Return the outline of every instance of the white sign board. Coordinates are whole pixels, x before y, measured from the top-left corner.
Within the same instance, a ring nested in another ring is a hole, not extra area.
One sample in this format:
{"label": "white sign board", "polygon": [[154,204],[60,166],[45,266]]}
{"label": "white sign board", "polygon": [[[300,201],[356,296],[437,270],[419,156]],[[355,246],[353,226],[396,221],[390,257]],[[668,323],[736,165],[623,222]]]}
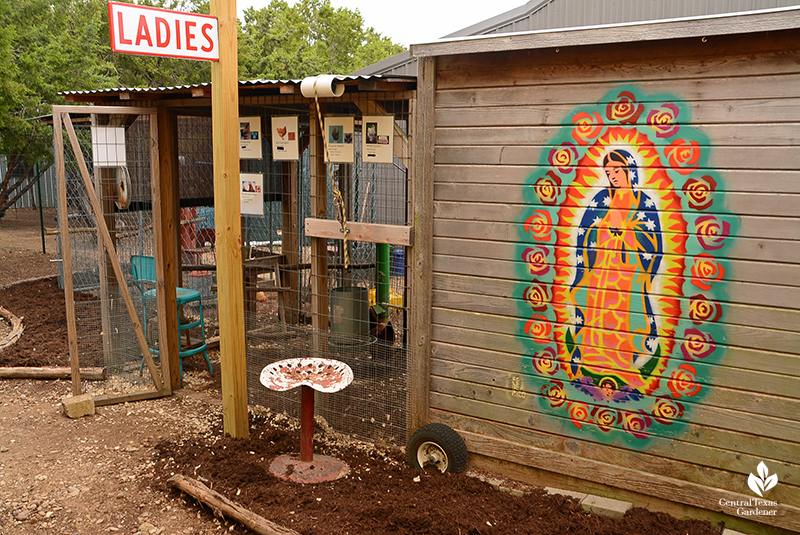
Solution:
{"label": "white sign board", "polygon": [[240,173],[241,189],[241,214],[246,215],[257,215],[264,216],[263,193],[263,176],[260,174],[248,174]]}
{"label": "white sign board", "polygon": [[284,160],[295,161],[299,159],[298,126],[298,116],[272,116],[272,144],[273,160],[278,161]]}
{"label": "white sign board", "polygon": [[363,116],[362,122],[363,126],[362,135],[362,153],[364,162],[381,163],[393,163],[393,140],[394,116]]}
{"label": "white sign board", "polygon": [[240,128],[239,132],[240,158],[247,159],[262,159],[262,143],[261,118],[257,116],[251,117],[240,117],[239,122]]}
{"label": "white sign board", "polygon": [[167,10],[124,3],[108,2],[110,27],[111,47],[115,52],[122,53],[201,60],[219,61],[219,48],[218,25],[216,17],[206,15]]}
{"label": "white sign board", "polygon": [[354,117],[325,117],[324,121],[326,140],[331,162],[346,163],[354,163]]}

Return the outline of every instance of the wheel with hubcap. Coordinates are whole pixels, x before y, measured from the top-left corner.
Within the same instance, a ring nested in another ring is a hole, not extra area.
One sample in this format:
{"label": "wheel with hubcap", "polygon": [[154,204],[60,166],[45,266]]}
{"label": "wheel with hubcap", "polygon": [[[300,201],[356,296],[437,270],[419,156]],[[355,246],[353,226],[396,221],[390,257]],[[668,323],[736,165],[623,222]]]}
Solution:
{"label": "wheel with hubcap", "polygon": [[429,466],[433,466],[443,473],[448,472],[454,473],[462,471],[466,468],[469,462],[469,454],[465,443],[461,436],[451,428],[441,423],[431,423],[417,429],[410,438],[406,449],[406,460],[414,469],[424,469]]}

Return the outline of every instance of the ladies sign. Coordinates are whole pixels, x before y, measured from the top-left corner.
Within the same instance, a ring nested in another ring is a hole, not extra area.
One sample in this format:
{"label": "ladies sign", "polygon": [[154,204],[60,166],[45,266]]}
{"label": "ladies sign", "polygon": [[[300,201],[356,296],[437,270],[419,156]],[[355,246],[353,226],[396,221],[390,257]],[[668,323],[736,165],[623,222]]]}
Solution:
{"label": "ladies sign", "polygon": [[219,44],[217,19],[211,16],[173,11],[124,3],[108,2],[109,13],[111,45],[114,52],[211,61],[219,61]]}

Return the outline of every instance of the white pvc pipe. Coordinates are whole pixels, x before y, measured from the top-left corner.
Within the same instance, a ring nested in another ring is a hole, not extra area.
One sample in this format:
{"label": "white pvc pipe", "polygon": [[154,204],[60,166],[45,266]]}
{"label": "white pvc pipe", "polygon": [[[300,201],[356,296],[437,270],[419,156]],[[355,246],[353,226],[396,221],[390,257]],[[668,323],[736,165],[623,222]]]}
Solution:
{"label": "white pvc pipe", "polygon": [[317,76],[307,77],[303,79],[300,86],[302,95],[307,98],[314,98],[315,93],[317,97],[339,97],[343,95],[345,88],[343,84],[335,83],[338,76],[334,75],[326,74]]}

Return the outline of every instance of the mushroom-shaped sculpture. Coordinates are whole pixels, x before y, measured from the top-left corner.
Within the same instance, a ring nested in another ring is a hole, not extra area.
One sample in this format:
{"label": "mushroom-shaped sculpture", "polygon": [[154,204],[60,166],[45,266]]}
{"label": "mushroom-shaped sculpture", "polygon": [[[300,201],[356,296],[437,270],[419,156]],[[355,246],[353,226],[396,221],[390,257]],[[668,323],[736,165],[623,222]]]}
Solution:
{"label": "mushroom-shaped sculpture", "polygon": [[347,364],[336,360],[319,358],[296,358],[274,362],[263,369],[260,376],[260,382],[266,387],[275,391],[284,391],[301,386],[301,435],[300,456],[282,455],[276,458],[270,466],[270,471],[278,477],[302,483],[316,483],[338,479],[347,473],[349,469],[346,464],[336,459],[322,455],[313,455],[314,402],[314,390],[329,393],[337,392],[350,384],[353,379],[353,372]]}

